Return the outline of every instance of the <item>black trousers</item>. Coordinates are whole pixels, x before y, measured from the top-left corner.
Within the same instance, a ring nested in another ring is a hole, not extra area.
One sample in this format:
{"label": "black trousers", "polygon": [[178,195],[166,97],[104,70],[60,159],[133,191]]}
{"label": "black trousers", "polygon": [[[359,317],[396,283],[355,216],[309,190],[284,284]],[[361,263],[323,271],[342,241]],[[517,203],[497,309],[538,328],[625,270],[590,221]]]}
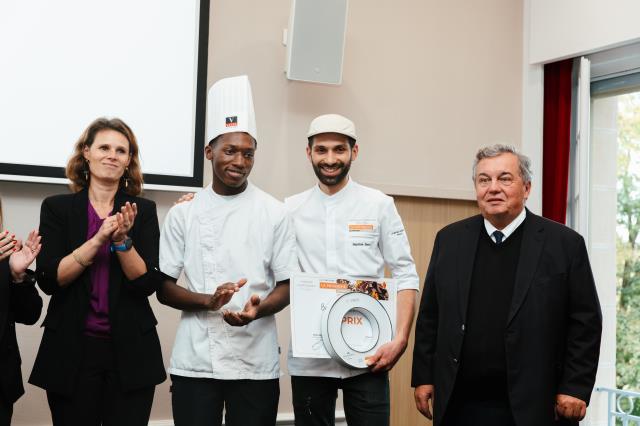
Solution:
{"label": "black trousers", "polygon": [[70,397],[47,391],[47,396],[54,426],[144,426],[148,424],[154,394],[155,386],[129,392],[121,392],[118,378],[114,354],[111,340],[85,336],[85,353],[84,360],[77,378],[74,394]]}
{"label": "black trousers", "polygon": [[291,376],[295,422],[296,426],[335,426],[335,410],[338,388],[343,390],[343,403],[347,424],[351,426],[388,426],[390,414],[389,389],[388,372],[381,373],[366,373],[346,379],[319,377]]}
{"label": "black trousers", "polygon": [[443,421],[441,426],[516,426],[515,422],[512,415],[509,403],[507,399],[498,399],[496,400],[485,400],[477,401],[471,400],[463,401],[459,400],[455,401],[447,407]]}
{"label": "black trousers", "polygon": [[13,411],[13,404],[6,402],[4,398],[0,393],[0,426],[8,426],[11,424],[11,420]]}
{"label": "black trousers", "polygon": [[222,380],[206,378],[193,378],[175,375],[171,375],[172,406],[175,426],[214,426],[222,424],[223,408],[226,426],[272,426],[276,424],[279,395],[279,379],[259,380]]}

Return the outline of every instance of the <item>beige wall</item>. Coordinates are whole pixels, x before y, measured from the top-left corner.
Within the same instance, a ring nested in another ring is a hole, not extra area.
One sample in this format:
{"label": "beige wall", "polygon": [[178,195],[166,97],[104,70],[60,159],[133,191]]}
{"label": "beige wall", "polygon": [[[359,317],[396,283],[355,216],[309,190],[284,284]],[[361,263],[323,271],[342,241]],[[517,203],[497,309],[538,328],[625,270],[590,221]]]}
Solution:
{"label": "beige wall", "polygon": [[521,127],[522,55],[522,2],[511,0],[462,1],[404,0],[374,2],[355,0],[349,2],[343,81],[340,87],[289,81],[284,76],[286,49],[282,44],[282,31],[288,24],[290,1],[212,0],[211,7],[209,81],[246,72],[252,81],[260,142],[254,179],[279,197],[304,189],[314,182],[304,154],[305,134],[309,121],[318,114],[333,112],[345,114],[355,121],[362,150],[354,174],[356,179],[394,194],[472,199],[469,167],[471,158],[479,146],[498,141],[505,141],[520,146]]}
{"label": "beige wall", "polygon": [[[470,161],[478,146],[499,140],[521,145],[522,5],[520,1],[508,0],[464,1],[404,0],[372,2],[351,0],[349,7],[343,85],[338,87],[287,81],[284,74],[286,48],[281,44],[282,31],[288,24],[290,1],[212,0],[211,7],[209,66],[209,84],[222,77],[246,73],[252,80],[258,122],[259,146],[252,181],[279,198],[313,185],[314,177],[304,154],[306,128],[313,117],[325,112],[338,112],[351,117],[358,127],[361,154],[353,170],[354,178],[395,194],[471,199]],[[46,196],[65,191],[63,186],[1,182],[0,187],[6,212],[6,226],[21,236],[37,225],[40,201]],[[16,405],[14,425],[49,424],[49,416],[44,391],[27,385],[27,394]],[[168,362],[179,315],[176,311],[158,305],[154,300],[165,361]],[[25,379],[31,369],[41,334],[40,327],[18,327]],[[461,211],[444,208],[436,213],[419,214],[424,225],[435,229],[468,212],[468,203]],[[168,382],[157,388],[152,420],[170,419]],[[414,255],[423,274],[434,230],[430,231],[416,243],[412,238]],[[157,201],[161,221],[177,194],[150,191],[145,195]],[[283,376],[280,413],[292,412],[288,377]],[[278,317],[281,344],[285,353],[289,339],[288,311]],[[394,373],[394,386],[407,390],[406,369],[410,359],[405,355],[405,369]],[[402,410],[411,410],[403,396]],[[205,176],[210,180],[210,167],[205,164]]]}
{"label": "beige wall", "polygon": [[636,17],[640,15],[640,3],[634,0],[619,0],[612,2],[605,0],[536,0],[531,2],[529,12],[530,26],[527,35],[530,39],[530,63],[546,63],[612,48],[640,40],[640,28]]}

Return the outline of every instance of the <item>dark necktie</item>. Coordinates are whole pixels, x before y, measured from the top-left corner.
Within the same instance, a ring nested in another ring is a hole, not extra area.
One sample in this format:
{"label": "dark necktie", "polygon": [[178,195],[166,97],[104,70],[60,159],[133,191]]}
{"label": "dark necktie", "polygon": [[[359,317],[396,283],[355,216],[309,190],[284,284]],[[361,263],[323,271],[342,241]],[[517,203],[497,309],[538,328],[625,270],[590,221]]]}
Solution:
{"label": "dark necktie", "polygon": [[498,230],[495,230],[492,235],[494,236],[496,243],[497,244],[501,244],[502,242],[505,234]]}

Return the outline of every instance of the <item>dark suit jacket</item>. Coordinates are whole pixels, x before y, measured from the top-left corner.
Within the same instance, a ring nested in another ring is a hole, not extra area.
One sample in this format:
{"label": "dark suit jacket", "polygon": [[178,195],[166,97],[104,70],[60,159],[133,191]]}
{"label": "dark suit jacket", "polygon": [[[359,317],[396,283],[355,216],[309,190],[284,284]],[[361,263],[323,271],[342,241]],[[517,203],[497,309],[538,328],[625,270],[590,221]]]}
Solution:
{"label": "dark suit jacket", "polygon": [[[527,212],[513,295],[504,339],[506,352],[509,400],[517,426],[542,426],[554,424],[555,395],[559,393],[571,395],[588,402],[594,384],[599,355],[602,320],[598,298],[583,238],[572,229]],[[475,216],[447,226],[437,234],[426,278],[416,326],[412,379],[412,386],[434,384],[434,404],[435,426],[440,424],[455,383],[464,335],[464,328],[472,271],[480,233],[485,231],[482,216]]]}
{"label": "dark suit jacket", "polygon": [[21,360],[17,343],[15,327],[15,322],[32,325],[39,319],[42,307],[42,300],[33,284],[12,284],[8,258],[0,262],[0,397],[10,404],[14,403],[24,392],[21,369]]}
{"label": "dark suit jacket", "polygon": [[[40,288],[51,297],[43,325],[44,333],[29,382],[54,393],[69,395],[73,393],[77,375],[83,359],[83,334],[90,301],[91,282],[88,268],[73,282],[63,289],[57,282],[57,270],[61,260],[86,241],[88,221],[87,213],[88,192],[84,190],[74,194],[53,196],[44,200],[41,209],[40,225],[43,247],[37,259],[37,277]],[[122,390],[127,391],[158,384],[166,378],[158,336],[155,327],[157,322],[148,300],[157,287],[152,271],[157,268],[158,256],[159,229],[155,205],[152,201],[130,196],[119,190],[115,197],[114,211],[120,211],[120,207],[128,201],[137,203],[138,213],[129,235],[133,240],[134,246],[145,262],[148,272],[134,281],[129,281],[124,275],[116,254],[111,256],[109,287],[109,317],[118,373]]]}

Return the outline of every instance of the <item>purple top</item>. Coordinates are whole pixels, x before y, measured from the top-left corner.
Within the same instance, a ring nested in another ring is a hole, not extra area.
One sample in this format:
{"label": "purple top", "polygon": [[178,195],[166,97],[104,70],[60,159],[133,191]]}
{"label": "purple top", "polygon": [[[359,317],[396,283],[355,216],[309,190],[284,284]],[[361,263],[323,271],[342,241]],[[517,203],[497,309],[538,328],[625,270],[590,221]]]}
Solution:
{"label": "purple top", "polygon": [[[89,269],[92,287],[91,285],[90,307],[85,324],[85,334],[97,337],[110,337],[111,333],[111,329],[109,319],[109,299],[108,295],[109,287],[110,245],[109,240],[99,248]],[[93,237],[98,231],[104,220],[100,218],[89,201],[87,210],[88,218],[87,240]]]}

